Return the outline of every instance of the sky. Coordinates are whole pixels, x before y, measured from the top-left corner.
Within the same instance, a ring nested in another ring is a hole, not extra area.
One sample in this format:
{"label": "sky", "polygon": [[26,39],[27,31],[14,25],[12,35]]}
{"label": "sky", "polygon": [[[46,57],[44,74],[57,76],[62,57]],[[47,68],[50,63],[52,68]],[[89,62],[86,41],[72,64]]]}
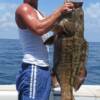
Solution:
{"label": "sky", "polygon": [[[19,39],[18,34],[18,29],[15,23],[15,11],[18,6],[24,1],[22,0],[0,0],[0,38],[15,39]],[[84,13],[84,28],[85,26],[84,35],[86,40],[90,42],[100,42],[100,35],[99,37],[100,31],[100,9],[99,11],[100,7],[100,0],[84,0],[84,7],[83,5]],[[65,0],[38,0],[39,2],[39,10],[46,16],[50,15],[53,11],[63,4],[63,1]]]}

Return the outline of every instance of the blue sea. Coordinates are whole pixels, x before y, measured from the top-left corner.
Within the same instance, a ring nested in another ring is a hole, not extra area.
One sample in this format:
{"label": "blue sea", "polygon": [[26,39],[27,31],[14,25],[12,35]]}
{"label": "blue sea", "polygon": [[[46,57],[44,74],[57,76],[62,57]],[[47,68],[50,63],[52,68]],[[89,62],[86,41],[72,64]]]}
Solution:
{"label": "blue sea", "polygon": [[[22,52],[21,44],[20,44],[19,40],[11,39],[0,39],[0,84],[15,84],[16,76],[21,65],[21,61],[23,53]],[[89,50],[87,62],[86,66],[87,68],[88,74],[86,80],[84,84],[95,85],[96,85],[100,84],[100,42],[89,42]],[[52,64],[52,50],[50,50],[49,54],[50,64]]]}

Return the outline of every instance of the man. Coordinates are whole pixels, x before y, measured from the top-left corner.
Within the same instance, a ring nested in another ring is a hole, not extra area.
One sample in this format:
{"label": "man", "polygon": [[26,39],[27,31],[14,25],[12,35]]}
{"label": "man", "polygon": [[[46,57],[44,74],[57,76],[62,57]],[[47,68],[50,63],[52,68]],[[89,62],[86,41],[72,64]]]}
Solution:
{"label": "man", "polygon": [[58,19],[64,11],[69,11],[73,9],[74,8],[72,3],[67,3],[60,7],[54,12],[49,16],[44,18],[43,17],[38,10],[38,0],[24,0],[24,3],[20,5],[17,9],[15,14],[16,18],[16,22],[19,28],[19,33],[20,39],[22,43],[23,48],[24,56],[22,60],[22,66],[16,81],[16,86],[19,93],[19,100],[48,100],[49,98],[50,91],[51,87],[51,79],[49,67],[48,62],[48,54],[45,46],[41,37],[44,33],[45,34],[52,29],[53,26]]}

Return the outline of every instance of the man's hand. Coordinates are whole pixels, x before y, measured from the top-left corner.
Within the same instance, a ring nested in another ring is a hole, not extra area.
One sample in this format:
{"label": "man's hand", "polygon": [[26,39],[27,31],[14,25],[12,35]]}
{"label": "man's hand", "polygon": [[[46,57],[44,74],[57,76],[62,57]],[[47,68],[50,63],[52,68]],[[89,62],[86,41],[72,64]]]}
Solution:
{"label": "man's hand", "polygon": [[66,12],[67,12],[71,11],[75,8],[73,3],[64,3],[64,4],[60,9],[61,13]]}

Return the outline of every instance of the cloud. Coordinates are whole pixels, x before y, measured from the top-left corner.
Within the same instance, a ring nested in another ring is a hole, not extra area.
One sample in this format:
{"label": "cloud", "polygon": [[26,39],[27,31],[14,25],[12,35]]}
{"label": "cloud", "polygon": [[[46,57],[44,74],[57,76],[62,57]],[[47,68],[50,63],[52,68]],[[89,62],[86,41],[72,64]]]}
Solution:
{"label": "cloud", "polygon": [[18,4],[10,3],[0,3],[0,10],[9,9],[13,9],[13,10],[17,8]]}
{"label": "cloud", "polygon": [[[9,27],[11,22],[11,28],[12,26],[15,26],[15,18],[14,17],[15,17],[15,9],[16,9],[17,5],[13,4],[12,5],[11,4],[10,5],[8,3],[7,4],[6,3],[2,3],[0,4],[0,28],[3,28],[3,27],[5,28],[6,27],[7,28],[7,25]],[[12,25],[13,24],[13,25]],[[9,26],[8,25],[9,25]]]}
{"label": "cloud", "polygon": [[[87,7],[84,8],[85,16],[85,36],[88,41],[100,41],[100,36],[99,38],[100,34],[99,36],[100,32],[99,34],[100,30],[100,9],[99,11],[100,7],[100,2],[96,2],[94,5],[94,3],[90,3]],[[0,3],[0,31],[1,29],[0,33],[0,37],[2,37],[2,33],[5,33],[3,34],[7,35],[7,30],[9,31],[9,35],[11,31],[11,35],[10,38],[12,35],[12,31],[14,32],[13,30],[17,31],[17,27],[15,23],[15,11],[18,5],[16,2],[16,4],[14,3]],[[17,35],[14,36],[18,37]],[[15,33],[17,33],[16,31]]]}
{"label": "cloud", "polygon": [[89,5],[89,6],[85,8],[85,31],[86,35],[85,33],[86,38],[90,41],[100,41],[99,33],[100,35],[99,31],[100,33],[100,9],[99,11],[100,7],[100,2],[96,2],[98,3],[93,4],[95,3]]}
{"label": "cloud", "polygon": [[[12,31],[15,32],[13,31],[14,29],[16,34],[17,28],[17,27],[15,23],[15,11],[18,5],[19,4],[2,3],[0,3],[0,31],[1,29],[0,33],[0,37],[2,37],[3,36],[4,38],[4,33],[6,37],[8,32],[11,33],[11,34],[8,35],[11,35],[10,37],[12,37],[12,32]],[[14,36],[19,37],[17,35]]]}

